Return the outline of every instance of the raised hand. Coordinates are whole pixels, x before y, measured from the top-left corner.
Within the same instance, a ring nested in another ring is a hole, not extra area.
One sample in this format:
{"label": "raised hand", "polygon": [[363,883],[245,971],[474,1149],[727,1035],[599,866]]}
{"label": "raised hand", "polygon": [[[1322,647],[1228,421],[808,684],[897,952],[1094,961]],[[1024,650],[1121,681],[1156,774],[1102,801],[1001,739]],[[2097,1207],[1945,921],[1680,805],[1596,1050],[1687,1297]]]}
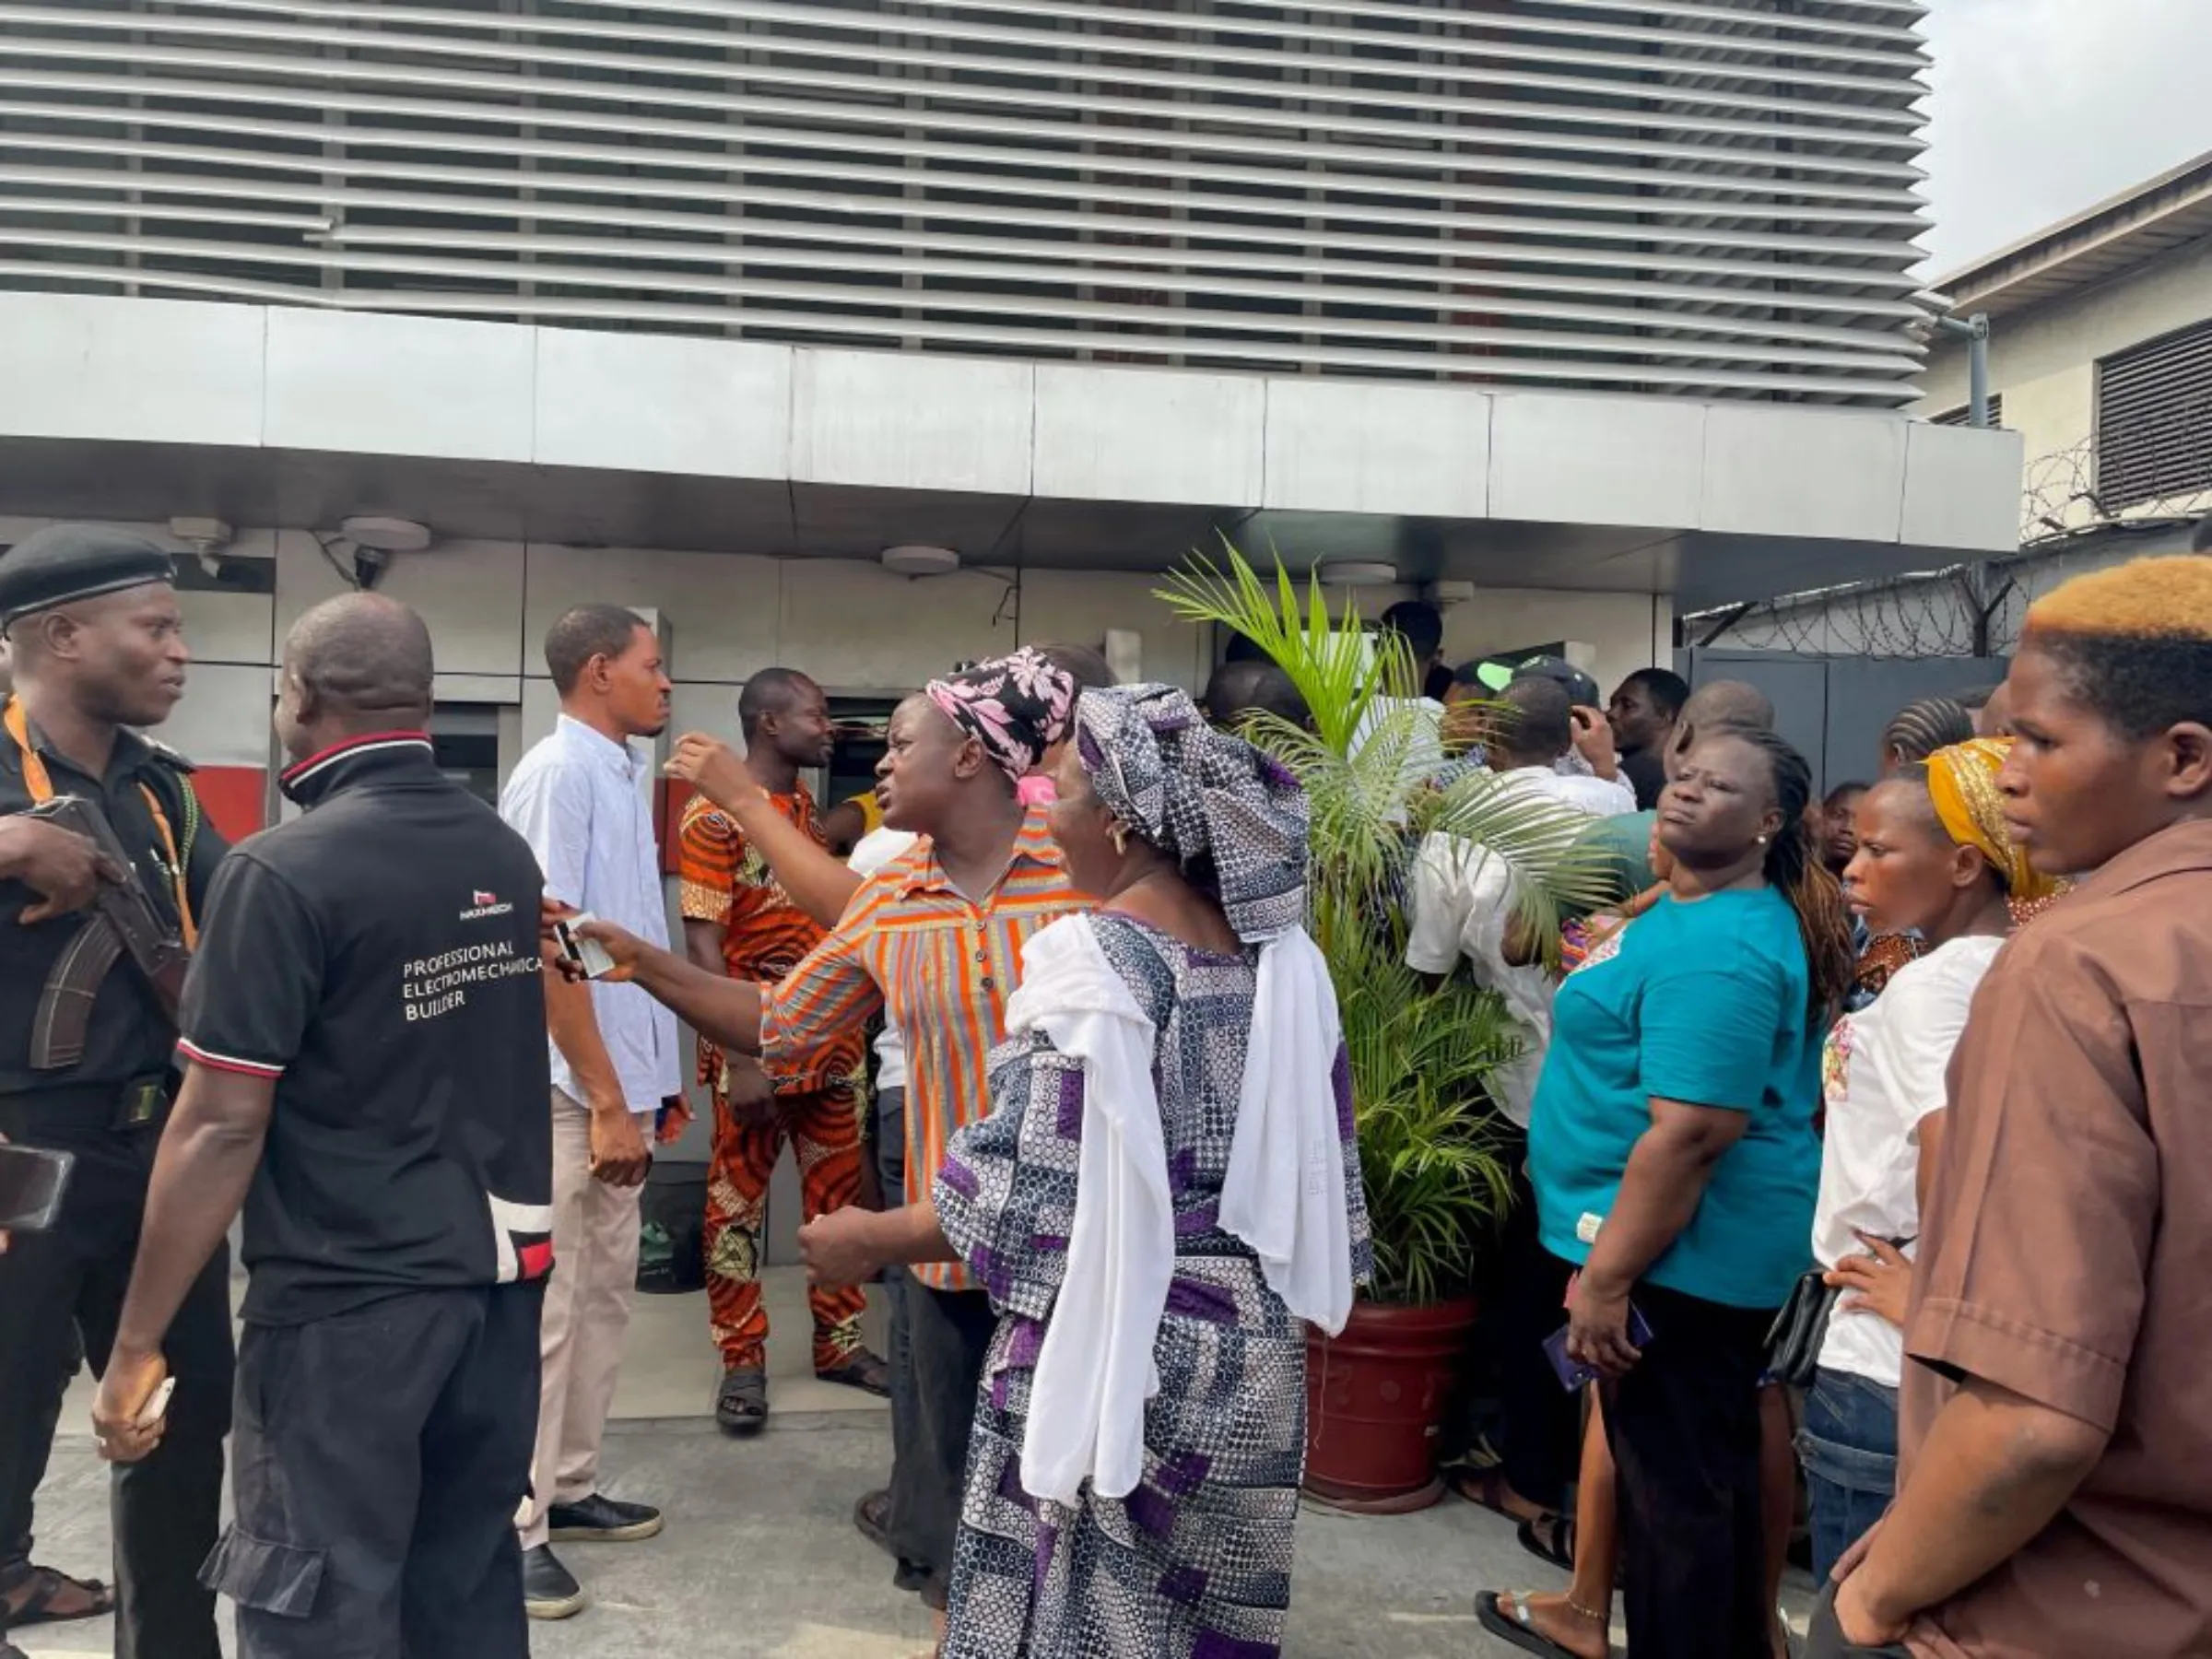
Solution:
{"label": "raised hand", "polygon": [[690,783],[697,792],[725,812],[735,813],[747,806],[767,801],[767,794],[747,770],[740,757],[726,744],[706,734],[689,733],[679,738],[663,770],[667,776]]}

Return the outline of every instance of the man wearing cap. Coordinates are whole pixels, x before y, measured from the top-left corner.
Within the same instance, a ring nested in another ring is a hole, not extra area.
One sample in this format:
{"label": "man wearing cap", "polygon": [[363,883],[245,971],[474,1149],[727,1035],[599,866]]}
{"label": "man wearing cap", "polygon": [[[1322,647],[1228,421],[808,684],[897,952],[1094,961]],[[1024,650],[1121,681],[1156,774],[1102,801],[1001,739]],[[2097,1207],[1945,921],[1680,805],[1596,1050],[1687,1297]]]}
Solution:
{"label": "man wearing cap", "polygon": [[[0,709],[0,1136],[73,1153],[75,1171],[54,1229],[14,1236],[0,1263],[0,1655],[8,1627],[96,1616],[115,1606],[118,1659],[219,1659],[212,1595],[196,1578],[216,1540],[233,1366],[226,1253],[220,1249],[187,1291],[165,1349],[176,1385],[165,1441],[154,1456],[113,1475],[114,1592],[31,1563],[32,1503],[79,1347],[98,1373],[108,1364],[162,1123],[173,1090],[174,980],[167,995],[89,907],[104,880],[135,887],[159,948],[175,961],[189,944],[224,842],[203,818],[182,760],[134,730],[161,724],[182,696],[188,657],[167,552],[141,535],[110,527],[61,524],[38,532],[0,557],[0,634],[6,638],[15,689]],[[72,796],[105,818],[122,855],[102,855],[86,837],[30,815],[34,806]]]}
{"label": "man wearing cap", "polygon": [[1571,719],[1572,746],[1560,760],[1559,771],[1572,775],[1594,775],[1610,781],[1619,776],[1619,759],[1594,678],[1557,653],[1540,653],[1513,664],[1509,680],[1543,679],[1553,681],[1564,688],[1572,711]]}
{"label": "man wearing cap", "polygon": [[[1441,733],[1448,759],[1430,781],[1448,789],[1471,773],[1490,770],[1484,736],[1496,719],[1494,710],[1510,686],[1521,679],[1550,680],[1564,688],[1570,700],[1571,745],[1551,764],[1560,777],[1616,779],[1623,770],[1614,748],[1610,728],[1595,706],[1596,681],[1557,654],[1541,654],[1520,660],[1479,659],[1464,664],[1451,675]],[[1609,813],[1618,808],[1608,800],[1589,809]]]}

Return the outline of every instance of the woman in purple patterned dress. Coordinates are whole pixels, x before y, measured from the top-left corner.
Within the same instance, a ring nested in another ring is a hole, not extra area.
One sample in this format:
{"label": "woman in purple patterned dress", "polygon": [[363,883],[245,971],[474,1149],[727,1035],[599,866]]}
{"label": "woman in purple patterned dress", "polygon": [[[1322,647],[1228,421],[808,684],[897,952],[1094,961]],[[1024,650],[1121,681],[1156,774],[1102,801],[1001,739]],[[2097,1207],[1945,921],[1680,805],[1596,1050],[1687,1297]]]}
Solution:
{"label": "woman in purple patterned dress", "polygon": [[1265,1659],[1281,1650],[1304,1453],[1306,1321],[1339,1330],[1371,1262],[1342,1042],[1325,967],[1302,928],[1308,807],[1293,779],[1241,740],[1210,730],[1183,692],[1157,685],[1084,693],[1060,773],[1053,825],[1075,882],[1101,904],[1033,939],[992,1068],[993,1113],[955,1136],[931,1206],[877,1216],[846,1210],[806,1229],[801,1241],[818,1277],[844,1281],[890,1261],[965,1258],[1002,1314],[979,1396],[943,1653],[960,1659],[1078,1659],[1120,1653],[1173,1659]]}

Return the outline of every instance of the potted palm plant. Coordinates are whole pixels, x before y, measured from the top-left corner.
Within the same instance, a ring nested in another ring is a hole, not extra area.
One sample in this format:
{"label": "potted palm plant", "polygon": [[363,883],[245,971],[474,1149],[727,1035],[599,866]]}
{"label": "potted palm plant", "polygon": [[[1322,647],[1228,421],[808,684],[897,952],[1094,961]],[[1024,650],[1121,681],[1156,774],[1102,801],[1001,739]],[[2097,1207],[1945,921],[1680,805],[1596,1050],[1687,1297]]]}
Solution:
{"label": "potted palm plant", "polygon": [[1333,619],[1316,581],[1301,593],[1279,565],[1271,584],[1228,544],[1219,565],[1194,564],[1171,577],[1159,596],[1186,620],[1218,624],[1252,640],[1288,675],[1312,712],[1310,729],[1256,714],[1243,734],[1285,764],[1305,786],[1313,810],[1309,928],[1331,966],[1346,1035],[1375,1265],[1374,1278],[1340,1336],[1311,1336],[1307,1490],[1331,1503],[1370,1511],[1407,1511],[1437,1500],[1434,1442],[1478,1310],[1472,1289],[1477,1262],[1512,1197],[1507,1129],[1486,1088],[1490,1075],[1524,1052],[1524,1033],[1496,994],[1455,975],[1434,986],[1406,966],[1406,868],[1421,835],[1436,830],[1464,837],[1506,861],[1521,924],[1535,937],[1556,941],[1566,906],[1592,907],[1607,897],[1605,862],[1583,848],[1581,817],[1477,772],[1438,788],[1436,721],[1408,695],[1414,668],[1396,641],[1366,633],[1356,614]]}

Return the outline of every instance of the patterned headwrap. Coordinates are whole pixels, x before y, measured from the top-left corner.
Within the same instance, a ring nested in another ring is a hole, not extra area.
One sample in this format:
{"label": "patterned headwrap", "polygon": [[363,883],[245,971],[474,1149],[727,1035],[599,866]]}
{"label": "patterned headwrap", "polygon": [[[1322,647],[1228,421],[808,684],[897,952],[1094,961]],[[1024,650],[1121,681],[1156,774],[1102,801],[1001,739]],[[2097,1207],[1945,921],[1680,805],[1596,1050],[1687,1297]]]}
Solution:
{"label": "patterned headwrap", "polygon": [[1017,782],[1032,770],[1046,749],[1065,737],[1077,692],[1074,678],[1037,651],[1026,647],[927,683],[924,692],[965,735],[976,737],[993,761]]}
{"label": "patterned headwrap", "polygon": [[2025,851],[2013,840],[2003,812],[2003,798],[1995,782],[2009,751],[2012,739],[1979,737],[1934,751],[1926,763],[1930,793],[1942,828],[1957,844],[1976,848],[2005,877],[2010,897],[2029,903],[2049,897],[2060,885],[2056,879],[2033,870]]}
{"label": "patterned headwrap", "polygon": [[1096,794],[1111,814],[1187,869],[1202,859],[1210,862],[1213,888],[1233,931],[1245,943],[1262,943],[1303,924],[1310,808],[1301,788],[1288,770],[1244,741],[1209,726],[1189,696],[1173,687],[1155,684],[1088,690],[1075,713],[1077,753]]}

